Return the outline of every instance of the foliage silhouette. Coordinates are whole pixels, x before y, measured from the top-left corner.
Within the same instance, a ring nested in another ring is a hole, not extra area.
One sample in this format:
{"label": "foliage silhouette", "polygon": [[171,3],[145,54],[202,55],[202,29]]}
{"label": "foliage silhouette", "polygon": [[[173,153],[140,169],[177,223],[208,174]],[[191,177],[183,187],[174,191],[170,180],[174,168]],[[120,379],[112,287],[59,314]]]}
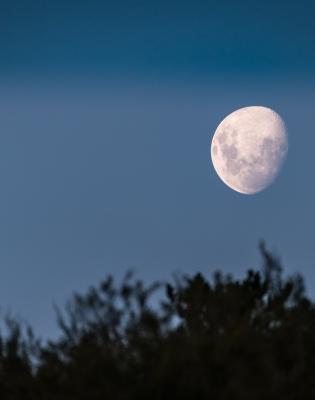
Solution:
{"label": "foliage silhouette", "polygon": [[[303,279],[299,275],[283,278],[280,261],[266,249],[263,242],[260,246],[263,262],[261,271],[250,270],[242,280],[217,272],[210,283],[200,274],[190,277],[180,277],[173,283],[146,286],[128,273],[118,288],[111,277],[102,282],[98,288],[92,288],[84,295],[75,294],[63,312],[57,309],[58,322],[61,330],[61,338],[43,345],[35,338],[30,328],[25,335],[18,323],[11,320],[7,322],[9,329],[9,335],[2,335],[0,343],[0,399],[90,400],[109,399],[117,400],[134,399],[216,399],[220,400],[257,399],[315,399],[315,306],[305,294]],[[161,290],[165,291],[158,305],[151,301],[153,293]]]}

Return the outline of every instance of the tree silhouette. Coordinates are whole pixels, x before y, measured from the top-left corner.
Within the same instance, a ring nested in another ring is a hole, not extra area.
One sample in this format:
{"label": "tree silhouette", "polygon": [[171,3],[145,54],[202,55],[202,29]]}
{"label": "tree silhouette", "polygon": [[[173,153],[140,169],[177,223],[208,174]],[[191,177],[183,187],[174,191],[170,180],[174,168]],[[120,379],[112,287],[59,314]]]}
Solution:
{"label": "tree silhouette", "polygon": [[[57,311],[58,321],[61,331],[60,339],[41,345],[30,332],[24,336],[18,324],[10,322],[10,334],[2,337],[0,344],[0,399],[90,400],[107,399],[202,399],[236,400],[241,399],[315,399],[315,314],[314,305],[305,293],[303,280],[299,275],[283,278],[280,261],[261,243],[260,249],[264,263],[260,271],[249,270],[243,279],[235,279],[217,272],[210,282],[200,274],[190,277],[184,276],[171,283],[146,286],[128,273],[118,288],[111,277],[102,282],[98,288],[90,288],[85,295],[76,294],[63,311]],[[159,305],[151,301],[153,293],[159,292]]]}

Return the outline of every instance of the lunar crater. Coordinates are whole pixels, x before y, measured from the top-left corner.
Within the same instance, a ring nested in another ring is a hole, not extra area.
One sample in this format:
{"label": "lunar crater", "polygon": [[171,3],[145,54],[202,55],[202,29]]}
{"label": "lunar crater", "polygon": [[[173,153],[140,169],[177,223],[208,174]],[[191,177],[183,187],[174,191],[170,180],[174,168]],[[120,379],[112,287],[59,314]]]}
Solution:
{"label": "lunar crater", "polygon": [[238,154],[238,151],[235,145],[235,144],[230,145],[226,144],[224,144],[222,151],[223,156],[228,159],[236,159]]}

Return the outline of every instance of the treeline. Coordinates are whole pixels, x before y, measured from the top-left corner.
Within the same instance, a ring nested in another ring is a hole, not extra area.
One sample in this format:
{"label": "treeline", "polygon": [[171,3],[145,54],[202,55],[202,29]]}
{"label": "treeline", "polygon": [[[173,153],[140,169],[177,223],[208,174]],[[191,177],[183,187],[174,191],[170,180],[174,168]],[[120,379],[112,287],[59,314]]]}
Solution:
{"label": "treeline", "polygon": [[[182,277],[164,285],[156,284],[148,286],[137,280],[129,273],[118,287],[110,277],[84,295],[75,295],[64,310],[57,315],[60,332],[60,339],[43,344],[38,341],[30,329],[25,332],[14,320],[7,320],[9,333],[0,338],[0,400],[7,400],[128,400],[203,399],[234,400],[264,400],[271,399],[302,400],[315,399],[315,311],[313,302],[305,294],[303,279],[299,276],[283,277],[280,262],[262,244],[260,248],[263,261],[260,271],[249,270],[242,280],[217,272],[210,282],[200,274],[190,277]],[[151,301],[153,292],[161,290],[159,304]]]}

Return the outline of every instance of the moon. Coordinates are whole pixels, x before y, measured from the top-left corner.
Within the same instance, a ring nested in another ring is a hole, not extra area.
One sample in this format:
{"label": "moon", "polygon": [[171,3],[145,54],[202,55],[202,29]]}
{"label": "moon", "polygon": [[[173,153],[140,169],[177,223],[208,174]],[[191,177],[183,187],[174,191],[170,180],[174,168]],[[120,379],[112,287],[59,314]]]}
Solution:
{"label": "moon", "polygon": [[220,123],[215,132],[211,144],[211,159],[216,172],[223,182],[232,189],[240,193],[249,195],[260,192],[269,186],[276,178],[286,158],[288,151],[288,139],[287,130],[284,122],[280,116],[273,110],[269,108],[260,106],[251,106],[239,109],[231,113]]}

